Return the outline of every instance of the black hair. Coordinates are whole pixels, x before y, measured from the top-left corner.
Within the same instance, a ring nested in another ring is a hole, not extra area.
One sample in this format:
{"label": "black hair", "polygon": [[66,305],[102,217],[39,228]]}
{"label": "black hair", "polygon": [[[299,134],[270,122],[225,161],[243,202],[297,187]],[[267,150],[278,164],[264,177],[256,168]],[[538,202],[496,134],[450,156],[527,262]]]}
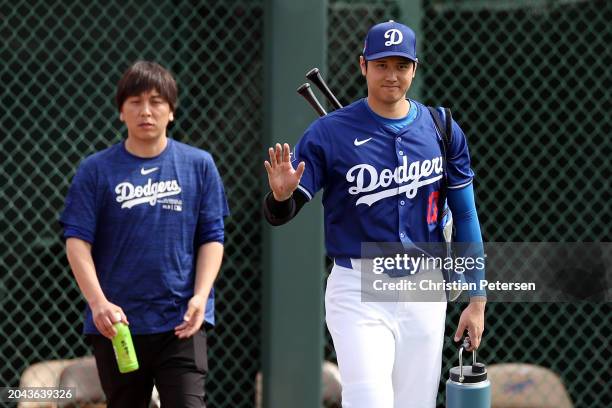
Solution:
{"label": "black hair", "polygon": [[154,62],[144,61],[137,61],[126,70],[117,85],[116,102],[118,110],[121,111],[123,104],[127,98],[155,90],[159,93],[164,100],[168,102],[171,111],[174,112],[178,102],[178,91],[176,82],[171,73],[160,65]]}

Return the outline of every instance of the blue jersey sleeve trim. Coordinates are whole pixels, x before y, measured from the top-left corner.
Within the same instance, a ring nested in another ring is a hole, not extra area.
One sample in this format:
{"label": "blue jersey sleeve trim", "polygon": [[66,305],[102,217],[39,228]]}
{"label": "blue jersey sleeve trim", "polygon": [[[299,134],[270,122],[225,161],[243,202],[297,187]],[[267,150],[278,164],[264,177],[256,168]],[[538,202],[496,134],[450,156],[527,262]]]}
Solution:
{"label": "blue jersey sleeve trim", "polygon": [[467,186],[471,184],[473,181],[471,178],[468,182],[461,184],[452,186],[448,186],[449,189],[462,189],[462,188]]}
{"label": "blue jersey sleeve trim", "polygon": [[297,188],[305,194],[309,201],[312,200],[313,196],[306,188],[299,184]]}

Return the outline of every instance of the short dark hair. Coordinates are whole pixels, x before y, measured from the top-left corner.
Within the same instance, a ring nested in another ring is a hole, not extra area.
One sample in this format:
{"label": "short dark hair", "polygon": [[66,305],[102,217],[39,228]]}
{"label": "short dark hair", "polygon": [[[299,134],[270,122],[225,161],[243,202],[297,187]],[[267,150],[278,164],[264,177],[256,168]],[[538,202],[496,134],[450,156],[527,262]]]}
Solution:
{"label": "short dark hair", "polygon": [[170,72],[155,62],[143,61],[137,61],[128,68],[124,73],[117,86],[116,101],[118,110],[121,111],[122,106],[126,99],[132,96],[137,96],[145,92],[149,92],[155,90],[160,93],[161,97],[168,102],[171,111],[174,112],[178,102],[177,98],[178,92],[176,81]]}

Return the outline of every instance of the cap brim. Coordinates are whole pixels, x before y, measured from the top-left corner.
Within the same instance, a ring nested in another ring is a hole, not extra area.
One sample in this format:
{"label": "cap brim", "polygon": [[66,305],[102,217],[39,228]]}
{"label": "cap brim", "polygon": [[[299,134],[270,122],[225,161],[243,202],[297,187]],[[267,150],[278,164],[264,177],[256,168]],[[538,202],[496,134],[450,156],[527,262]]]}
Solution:
{"label": "cap brim", "polygon": [[409,54],[395,51],[384,51],[386,52],[376,53],[369,56],[364,56],[365,60],[369,61],[393,56],[403,57],[415,62],[418,62],[418,58]]}

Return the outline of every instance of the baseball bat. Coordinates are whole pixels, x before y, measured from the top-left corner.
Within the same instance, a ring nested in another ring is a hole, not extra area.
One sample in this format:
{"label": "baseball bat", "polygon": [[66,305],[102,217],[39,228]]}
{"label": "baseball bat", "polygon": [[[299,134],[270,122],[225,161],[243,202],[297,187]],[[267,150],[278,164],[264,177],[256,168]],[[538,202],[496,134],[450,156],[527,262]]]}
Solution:
{"label": "baseball bat", "polygon": [[304,82],[297,90],[298,93],[303,96],[306,100],[314,109],[320,116],[325,116],[327,113],[314,94],[311,89],[310,84]]}
{"label": "baseball bat", "polygon": [[306,78],[319,88],[319,89],[330,102],[331,102],[335,109],[338,109],[343,107],[342,105],[335,96],[330,89],[323,78],[318,68],[315,67],[306,74]]}

